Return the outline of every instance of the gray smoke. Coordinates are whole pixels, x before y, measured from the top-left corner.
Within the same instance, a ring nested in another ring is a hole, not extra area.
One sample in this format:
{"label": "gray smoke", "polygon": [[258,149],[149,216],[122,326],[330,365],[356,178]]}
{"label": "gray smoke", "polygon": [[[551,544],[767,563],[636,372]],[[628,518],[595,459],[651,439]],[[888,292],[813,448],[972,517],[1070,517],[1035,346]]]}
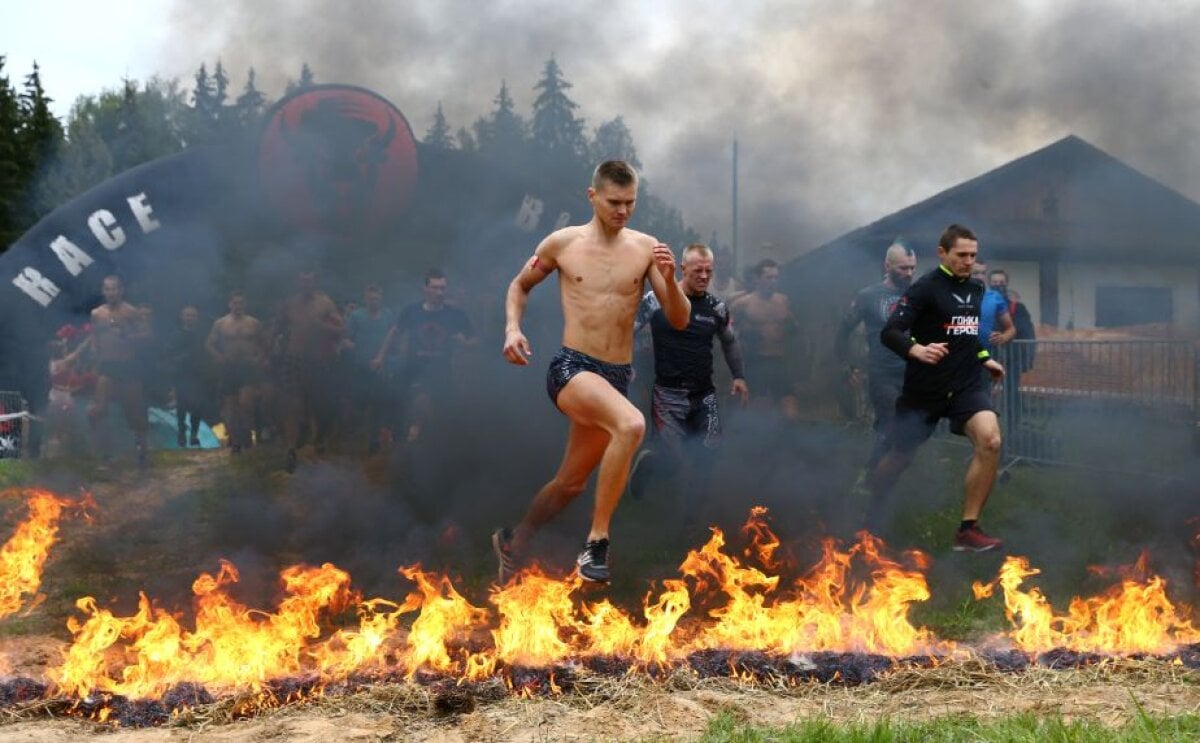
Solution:
{"label": "gray smoke", "polygon": [[161,63],[166,73],[189,76],[200,60],[222,59],[236,83],[252,64],[266,88],[277,93],[307,60],[321,81],[358,83],[380,91],[406,112],[419,136],[427,129],[439,99],[455,128],[489,111],[501,79],[506,79],[520,110],[528,111],[543,62],[553,53],[563,68],[590,127],[622,114],[632,129],[651,182],[704,236],[715,230],[728,241],[730,141],[735,132],[741,143],[742,245],[774,243],[789,253],[818,244],[1073,132],[1193,198],[1199,196],[1200,96],[1196,85],[1200,54],[1192,40],[1200,7],[1185,2],[1127,3],[1118,0],[981,4],[931,0],[914,4],[768,1],[739,7],[715,0],[647,4],[615,0],[598,7],[548,2],[360,2],[351,6],[326,0],[237,4],[203,1],[176,4]]}

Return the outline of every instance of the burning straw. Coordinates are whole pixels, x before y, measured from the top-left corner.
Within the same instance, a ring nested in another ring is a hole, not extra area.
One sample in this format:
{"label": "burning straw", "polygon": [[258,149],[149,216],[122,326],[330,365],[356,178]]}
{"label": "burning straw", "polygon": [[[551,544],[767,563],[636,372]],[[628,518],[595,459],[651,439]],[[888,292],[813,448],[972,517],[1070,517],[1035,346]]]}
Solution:
{"label": "burning straw", "polygon": [[[988,648],[975,650],[940,640],[908,619],[911,605],[930,597],[924,575],[929,559],[915,551],[892,557],[881,541],[865,533],[847,548],[827,539],[817,564],[788,582],[764,509],[755,509],[744,531],[749,543],[740,556],[730,551],[720,530],[681,563],[681,576],[647,592],[637,617],[607,601],[581,602],[578,577],[555,578],[534,567],[490,592],[489,607],[475,606],[456,590],[450,578],[410,566],[399,571],[415,588],[401,601],[361,598],[351,587],[350,575],[332,565],[287,567],[280,576],[284,597],[273,611],[254,610],[234,600],[228,590],[240,577],[231,562],[195,580],[194,621],[188,626],[143,595],[133,616],[119,617],[89,597],[77,602],[83,616],[68,622],[74,639],[46,683],[21,678],[0,685],[0,706],[9,717],[61,713],[121,725],[211,724],[304,704],[382,704],[442,715],[471,711],[479,703],[510,697],[576,699],[585,704],[622,696],[631,683],[676,688],[717,682],[780,690],[876,684],[888,689],[1001,682],[995,679],[1045,679],[1055,673],[1181,676],[1200,670],[1200,640],[1183,607],[1169,603],[1163,580],[1142,564],[1121,575],[1121,582],[1101,596],[1074,600],[1068,613],[1058,616],[1041,593],[1022,584],[1038,572],[1020,557],[1007,560],[996,581],[975,586],[981,598],[1002,587],[1013,630]],[[351,607],[358,612],[357,626],[334,629],[332,625]]]}

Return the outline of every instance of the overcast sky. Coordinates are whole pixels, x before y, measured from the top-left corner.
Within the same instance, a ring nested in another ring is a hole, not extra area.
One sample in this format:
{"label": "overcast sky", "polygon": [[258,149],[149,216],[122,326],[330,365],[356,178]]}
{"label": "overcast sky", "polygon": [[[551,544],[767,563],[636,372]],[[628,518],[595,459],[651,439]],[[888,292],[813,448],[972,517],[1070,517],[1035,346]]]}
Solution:
{"label": "overcast sky", "polygon": [[199,62],[221,59],[239,88],[250,65],[273,96],[308,60],[320,82],[348,82],[376,89],[404,111],[421,137],[440,99],[454,128],[488,111],[501,79],[506,79],[521,110],[527,112],[544,60],[556,55],[590,129],[620,113],[632,128],[650,185],[681,208],[702,234],[729,239],[730,142],[735,132],[741,143],[742,244],[750,249],[764,241],[807,249],[1073,132],[1193,198],[1200,197],[1200,43],[1200,4],[1167,0],[1138,3],[1110,0],[1019,1],[989,4],[934,0],[901,3],[837,0],[738,2],[667,0],[651,3],[622,0],[581,4],[542,0],[439,0],[111,1],[102,3],[1,0],[0,52],[8,55],[7,74],[18,82],[36,57],[63,116],[74,96],[157,74],[189,80]]}

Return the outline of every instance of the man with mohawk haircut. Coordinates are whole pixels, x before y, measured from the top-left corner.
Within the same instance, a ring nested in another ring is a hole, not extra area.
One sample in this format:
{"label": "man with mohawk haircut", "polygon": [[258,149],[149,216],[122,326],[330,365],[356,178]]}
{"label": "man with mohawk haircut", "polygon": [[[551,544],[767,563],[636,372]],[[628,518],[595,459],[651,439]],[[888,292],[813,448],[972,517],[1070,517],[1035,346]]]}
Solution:
{"label": "man with mohawk haircut", "polygon": [[571,422],[566,451],[555,476],[538,492],[521,522],[514,528],[496,530],[492,543],[500,563],[499,578],[503,583],[514,574],[533,534],[583,492],[593,470],[599,468],[591,527],[577,562],[579,575],[588,582],[609,582],[609,530],[611,518],[626,484],[631,462],[645,432],[644,416],[626,397],[632,372],[633,328],[645,281],[649,282],[670,325],[679,331],[687,327],[690,317],[690,301],[675,280],[675,260],[670,248],[650,236],[625,228],[637,202],[638,176],[635,170],[624,161],[610,160],[597,166],[587,193],[594,217],[587,224],[559,229],[546,237],[510,284],[506,300],[506,324],[503,356],[512,364],[527,366],[533,351],[520,326],[531,290],[557,270],[564,319],[563,346],[550,361],[546,383],[549,397]]}
{"label": "man with mohawk haircut", "polygon": [[915,251],[901,238],[897,238],[886,250],[883,265],[884,279],[859,291],[845,315],[836,336],[835,349],[839,359],[844,365],[851,384],[859,388],[863,386],[862,370],[852,362],[849,341],[851,335],[860,324],[864,327],[867,342],[866,379],[867,397],[873,411],[875,440],[864,469],[864,474],[873,469],[886,450],[886,436],[894,416],[895,404],[903,384],[906,362],[882,344],[879,335],[902,296],[911,284],[916,266]]}

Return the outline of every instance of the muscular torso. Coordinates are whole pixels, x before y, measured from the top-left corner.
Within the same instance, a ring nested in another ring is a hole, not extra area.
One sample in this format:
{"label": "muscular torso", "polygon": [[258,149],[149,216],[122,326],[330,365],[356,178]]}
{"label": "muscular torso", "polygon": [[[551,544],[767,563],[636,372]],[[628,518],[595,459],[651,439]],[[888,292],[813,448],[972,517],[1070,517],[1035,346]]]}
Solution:
{"label": "muscular torso", "polygon": [[316,292],[309,297],[294,296],[285,303],[283,310],[284,320],[287,330],[287,340],[285,350],[287,355],[316,360],[327,360],[333,358],[338,332],[329,326],[331,322],[336,322],[337,310],[331,299],[323,292]]}
{"label": "muscular torso", "polygon": [[93,310],[92,319],[94,352],[98,361],[133,361],[137,352],[136,343],[144,335],[146,325],[144,315],[136,308],[124,301],[114,307],[103,305]]}
{"label": "muscular torso", "polygon": [[614,241],[602,241],[589,226],[564,229],[564,245],[556,256],[564,318],[563,344],[608,363],[631,363],[634,319],[643,293],[643,283],[652,261],[653,238],[631,230],[623,230]]}
{"label": "muscular torso", "polygon": [[736,301],[735,308],[742,325],[742,336],[745,341],[747,352],[762,356],[784,356],[786,352],[786,345],[790,322],[790,312],[786,296],[777,292],[766,298],[756,293],[745,294]]}
{"label": "muscular torso", "polygon": [[260,363],[263,359],[263,348],[260,322],[254,317],[247,315],[240,316],[227,315],[215,321],[213,329],[215,349],[221,354],[223,363]]}

